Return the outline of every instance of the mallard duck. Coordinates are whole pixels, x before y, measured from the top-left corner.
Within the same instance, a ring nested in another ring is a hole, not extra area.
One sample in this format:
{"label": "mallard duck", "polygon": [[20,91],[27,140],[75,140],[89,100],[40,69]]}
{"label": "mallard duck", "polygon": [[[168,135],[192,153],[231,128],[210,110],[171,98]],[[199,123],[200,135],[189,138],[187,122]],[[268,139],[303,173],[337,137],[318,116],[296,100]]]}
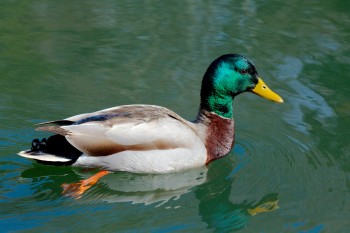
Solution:
{"label": "mallard duck", "polygon": [[[200,93],[200,104],[197,116],[194,121],[188,121],[167,108],[153,105],[127,105],[110,108],[91,113],[77,115],[62,120],[46,122],[39,124],[37,130],[52,132],[53,136],[43,140],[34,139],[30,150],[22,151],[18,155],[46,164],[97,167],[110,171],[123,171],[137,173],[168,173],[203,166],[228,154],[234,146],[234,136],[233,103],[234,97],[243,92],[251,92],[270,100],[280,103],[284,100],[271,90],[267,86],[259,76],[254,65],[249,59],[237,54],[227,54],[219,57],[211,63],[204,75]],[[109,172],[102,172],[102,176]]]}

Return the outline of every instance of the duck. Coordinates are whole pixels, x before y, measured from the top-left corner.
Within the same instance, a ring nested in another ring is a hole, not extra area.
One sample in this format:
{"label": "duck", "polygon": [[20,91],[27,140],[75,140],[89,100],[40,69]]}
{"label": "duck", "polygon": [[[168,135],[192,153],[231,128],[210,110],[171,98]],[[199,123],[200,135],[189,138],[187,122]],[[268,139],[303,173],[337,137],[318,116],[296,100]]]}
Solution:
{"label": "duck", "polygon": [[17,153],[23,157],[35,160],[41,164],[97,168],[102,169],[98,174],[73,186],[64,184],[65,189],[76,189],[79,185],[79,195],[106,174],[116,171],[136,173],[149,173],[158,174],[179,172],[204,166],[229,154],[234,146],[234,137],[233,102],[236,96],[245,92],[250,92],[267,99],[279,103],[283,103],[283,99],[269,88],[258,74],[255,66],[251,60],[239,54],[227,54],[220,56],[211,63],[204,74],[201,85],[199,110],[195,119],[190,122],[169,109],[161,106],[140,104],[118,106],[90,113],[86,113],[66,118],[62,120],[51,121],[38,124],[36,130],[49,132],[54,134],[47,138],[32,140],[31,148]]}

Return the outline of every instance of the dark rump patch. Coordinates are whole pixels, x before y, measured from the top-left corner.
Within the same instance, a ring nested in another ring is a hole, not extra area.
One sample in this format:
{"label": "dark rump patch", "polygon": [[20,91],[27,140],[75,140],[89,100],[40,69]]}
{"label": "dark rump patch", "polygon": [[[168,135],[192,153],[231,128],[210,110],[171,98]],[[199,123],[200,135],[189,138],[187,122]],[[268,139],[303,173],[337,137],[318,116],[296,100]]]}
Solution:
{"label": "dark rump patch", "polygon": [[32,142],[32,147],[31,151],[36,153],[39,157],[41,152],[50,154],[55,155],[59,157],[65,158],[71,160],[67,162],[57,162],[45,161],[37,160],[38,162],[43,164],[60,165],[70,165],[74,163],[82,154],[83,153],[74,147],[68,142],[64,136],[58,135],[53,135],[46,140],[45,138],[40,141],[38,139],[34,139]]}

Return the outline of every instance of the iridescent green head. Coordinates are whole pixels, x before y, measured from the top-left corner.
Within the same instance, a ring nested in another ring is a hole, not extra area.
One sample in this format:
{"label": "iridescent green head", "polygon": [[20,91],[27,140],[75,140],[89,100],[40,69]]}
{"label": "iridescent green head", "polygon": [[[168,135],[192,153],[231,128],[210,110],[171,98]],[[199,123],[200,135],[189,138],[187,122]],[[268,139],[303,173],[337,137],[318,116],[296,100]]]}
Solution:
{"label": "iridescent green head", "polygon": [[201,108],[211,112],[214,112],[219,115],[226,118],[232,118],[232,112],[233,114],[232,106],[233,100],[235,96],[243,92],[250,91],[261,96],[279,103],[283,102],[283,99],[269,89],[258,76],[258,74],[254,65],[250,60],[240,55],[234,54],[226,54],[214,60],[208,68],[203,78],[201,90]]}

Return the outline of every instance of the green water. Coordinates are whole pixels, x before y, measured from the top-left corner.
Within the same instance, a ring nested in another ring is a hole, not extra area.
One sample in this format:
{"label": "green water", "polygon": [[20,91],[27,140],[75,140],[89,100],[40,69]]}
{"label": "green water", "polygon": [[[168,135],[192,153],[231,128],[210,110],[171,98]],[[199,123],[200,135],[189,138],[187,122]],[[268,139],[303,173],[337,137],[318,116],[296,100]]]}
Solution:
{"label": "green water", "polygon": [[[350,2],[345,0],[275,1],[253,0],[237,1],[6,1],[0,1],[0,228],[2,232],[231,232],[350,232],[350,145],[349,140],[350,86]],[[158,175],[140,175],[117,173],[106,176],[78,200],[61,196],[61,184],[75,182],[97,172],[67,167],[57,167],[40,165],[16,155],[18,151],[28,148],[31,138],[48,136],[33,130],[33,124],[124,104],[143,103],[168,107],[188,119],[194,119],[198,109],[201,78],[210,62],[220,55],[235,52],[251,58],[267,84],[284,98],[285,102],[281,106],[248,93],[235,98],[234,111],[236,131],[236,146],[228,156],[211,164],[207,167],[178,174]]]}

